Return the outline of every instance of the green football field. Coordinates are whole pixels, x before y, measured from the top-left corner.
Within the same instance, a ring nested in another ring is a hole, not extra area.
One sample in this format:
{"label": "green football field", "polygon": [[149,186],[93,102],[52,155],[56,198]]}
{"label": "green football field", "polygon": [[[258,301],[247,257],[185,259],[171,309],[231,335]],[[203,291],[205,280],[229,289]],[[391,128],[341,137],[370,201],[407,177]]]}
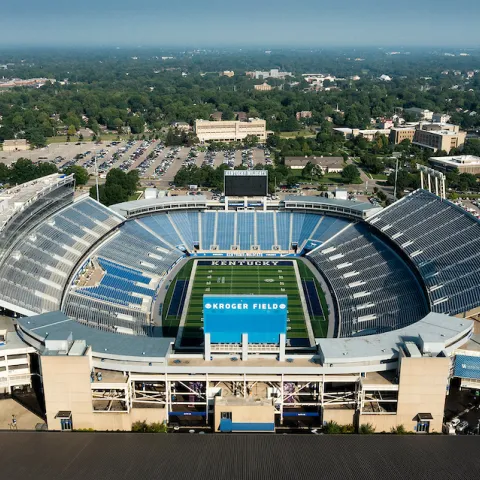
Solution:
{"label": "green football field", "polygon": [[[292,265],[273,266],[215,265],[197,265],[196,271],[181,342],[182,346],[199,346],[203,340],[202,320],[203,298],[204,294],[227,295],[235,294],[282,295],[288,295],[288,326],[287,337],[293,345],[308,345],[308,335],[303,308],[301,303],[295,271],[292,260]],[[175,317],[168,314],[169,308],[176,282],[189,280],[193,262],[191,261],[184,266],[172,283],[166,297],[163,319],[163,325],[171,328],[176,326],[180,323],[181,312]],[[315,317],[310,319],[315,336],[325,337],[327,332],[327,320],[322,317]],[[299,262],[298,265],[302,278],[313,279],[313,274]],[[324,293],[319,288],[320,296]]]}

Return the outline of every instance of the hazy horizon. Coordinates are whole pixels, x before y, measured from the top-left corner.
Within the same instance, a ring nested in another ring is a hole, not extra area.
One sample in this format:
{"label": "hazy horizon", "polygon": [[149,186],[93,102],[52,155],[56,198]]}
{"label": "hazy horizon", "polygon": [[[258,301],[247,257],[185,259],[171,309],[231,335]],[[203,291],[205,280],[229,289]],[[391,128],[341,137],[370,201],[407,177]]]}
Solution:
{"label": "hazy horizon", "polygon": [[201,3],[190,0],[162,6],[162,2],[147,0],[132,2],[122,0],[98,2],[93,0],[85,0],[79,5],[53,0],[42,3],[31,0],[24,0],[21,6],[17,3],[2,5],[2,26],[0,40],[2,47],[23,46],[97,46],[105,47],[144,46],[172,48],[211,48],[253,47],[276,48],[297,47],[301,48],[338,47],[415,47],[474,48],[480,46],[480,31],[477,24],[480,19],[480,3],[473,0],[459,0],[454,3],[444,0],[404,1],[396,5],[380,4],[375,0],[346,0],[325,5],[299,0],[295,3],[278,0],[273,7],[250,0],[244,0],[239,7],[224,0],[207,0]]}

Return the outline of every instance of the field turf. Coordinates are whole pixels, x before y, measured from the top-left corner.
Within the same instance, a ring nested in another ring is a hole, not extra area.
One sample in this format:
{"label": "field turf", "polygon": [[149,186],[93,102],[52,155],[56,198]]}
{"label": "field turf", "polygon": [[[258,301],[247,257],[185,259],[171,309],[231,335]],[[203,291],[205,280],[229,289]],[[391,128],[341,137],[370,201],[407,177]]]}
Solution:
{"label": "field turf", "polygon": [[[288,326],[287,336],[293,346],[307,345],[308,335],[303,308],[301,302],[295,272],[293,265],[271,266],[245,266],[241,265],[229,266],[197,265],[192,291],[190,298],[181,345],[186,346],[199,346],[203,340],[202,320],[203,294],[214,294],[225,295],[238,294],[279,295],[284,294],[288,296]],[[189,280],[193,261],[184,266],[170,286],[165,301],[163,309],[163,325],[168,328],[172,336],[180,322],[182,308],[176,316],[171,314],[170,304],[177,280]],[[322,317],[314,317],[311,321],[315,336],[325,337],[327,332],[327,321]],[[302,262],[297,262],[301,276],[309,280],[314,280],[313,274]],[[318,285],[320,301],[326,313],[326,305],[322,290]]]}

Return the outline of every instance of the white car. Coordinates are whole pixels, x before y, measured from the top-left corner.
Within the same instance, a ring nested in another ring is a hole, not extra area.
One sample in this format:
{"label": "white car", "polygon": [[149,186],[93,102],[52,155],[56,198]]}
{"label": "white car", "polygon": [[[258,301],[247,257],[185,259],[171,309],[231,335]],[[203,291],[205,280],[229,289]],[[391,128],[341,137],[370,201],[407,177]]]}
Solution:
{"label": "white car", "polygon": [[453,418],[450,422],[450,423],[452,426],[452,427],[456,428],[460,423],[461,422],[459,418],[457,417]]}
{"label": "white car", "polygon": [[467,421],[461,421],[456,428],[456,432],[458,433],[462,433],[469,425]]}

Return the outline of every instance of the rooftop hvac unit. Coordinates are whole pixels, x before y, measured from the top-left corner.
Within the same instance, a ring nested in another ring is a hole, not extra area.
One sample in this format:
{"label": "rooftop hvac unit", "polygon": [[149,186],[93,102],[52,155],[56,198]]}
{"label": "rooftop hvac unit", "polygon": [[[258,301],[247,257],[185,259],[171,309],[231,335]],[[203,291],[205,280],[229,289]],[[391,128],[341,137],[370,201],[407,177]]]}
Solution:
{"label": "rooftop hvac unit", "polygon": [[36,242],[37,240],[37,235],[35,233],[31,233],[33,234],[29,235],[29,240],[33,242]]}
{"label": "rooftop hvac unit", "polygon": [[17,250],[12,253],[12,255],[13,259],[17,261],[19,261],[21,259],[22,255],[20,251],[18,250]]}
{"label": "rooftop hvac unit", "polygon": [[54,226],[55,224],[55,220],[53,219],[49,219],[47,222],[48,225],[50,226]]}

